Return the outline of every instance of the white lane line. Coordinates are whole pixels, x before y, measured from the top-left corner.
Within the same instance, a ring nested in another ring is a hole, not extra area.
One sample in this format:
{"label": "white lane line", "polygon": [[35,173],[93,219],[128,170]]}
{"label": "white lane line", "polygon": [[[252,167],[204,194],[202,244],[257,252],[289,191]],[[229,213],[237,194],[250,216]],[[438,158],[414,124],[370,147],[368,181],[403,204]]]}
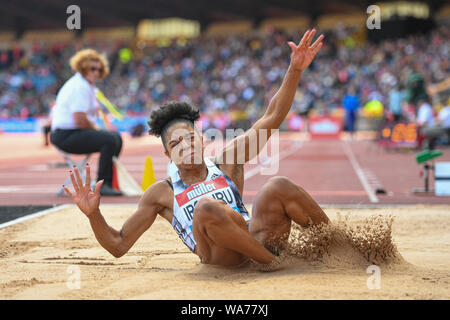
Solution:
{"label": "white lane line", "polygon": [[379,200],[370,186],[367,179],[356,158],[354,154],[347,141],[342,141],[341,143],[343,144],[343,148],[351,164],[359,179],[371,202],[376,203],[380,202],[379,201]]}
{"label": "white lane line", "polygon": [[0,229],[23,222],[29,220],[55,212],[65,208],[73,206],[74,205],[68,204],[64,204],[66,205],[62,205],[52,208],[51,208],[31,214],[22,217],[0,224]]}
{"label": "white lane line", "polygon": [[55,190],[57,190],[58,185],[54,184],[43,184],[39,185],[14,185],[0,186],[0,193],[6,193],[23,192],[44,193],[48,192],[49,191],[55,192]]}

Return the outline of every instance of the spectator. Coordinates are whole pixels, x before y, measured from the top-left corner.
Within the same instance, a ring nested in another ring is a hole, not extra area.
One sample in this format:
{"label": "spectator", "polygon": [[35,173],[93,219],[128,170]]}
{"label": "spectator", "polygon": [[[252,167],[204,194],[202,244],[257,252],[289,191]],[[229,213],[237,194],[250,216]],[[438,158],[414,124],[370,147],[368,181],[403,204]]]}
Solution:
{"label": "spectator", "polygon": [[448,140],[450,137],[450,105],[448,104],[441,109],[436,119],[435,120],[435,124],[424,128],[423,133],[424,137],[428,140],[428,147],[431,151],[435,148],[437,140],[444,137]]}
{"label": "spectator", "polygon": [[[424,133],[425,132],[431,128],[434,124],[434,119],[433,110],[427,99],[422,99],[418,100],[418,110],[417,114],[416,123],[421,134],[420,144],[422,145],[422,141],[424,140],[429,143],[430,142],[426,140]],[[429,148],[429,145],[425,145],[425,147]]]}
{"label": "spectator", "polygon": [[422,128],[431,127],[434,123],[434,118],[433,111],[432,107],[429,102],[428,99],[420,99],[419,101],[418,99],[418,103],[419,109],[418,107],[417,121],[417,125]]}
{"label": "spectator", "polygon": [[422,74],[415,70],[413,71],[412,71],[408,78],[407,83],[407,98],[409,103],[416,105],[417,108],[418,104],[421,100],[426,98],[426,94],[424,80]]}
{"label": "spectator", "polygon": [[360,102],[360,98],[356,95],[356,91],[354,87],[350,87],[347,94],[345,96],[342,103],[344,105],[345,111],[345,124],[346,130],[350,132],[352,139],[355,130],[355,126],[357,119],[357,115]]}
{"label": "spectator", "polygon": [[403,87],[401,84],[397,87],[398,86],[393,86],[393,87],[389,92],[389,110],[392,115],[395,122],[402,120],[402,116],[403,102],[405,101],[406,97],[406,93],[403,89]]}

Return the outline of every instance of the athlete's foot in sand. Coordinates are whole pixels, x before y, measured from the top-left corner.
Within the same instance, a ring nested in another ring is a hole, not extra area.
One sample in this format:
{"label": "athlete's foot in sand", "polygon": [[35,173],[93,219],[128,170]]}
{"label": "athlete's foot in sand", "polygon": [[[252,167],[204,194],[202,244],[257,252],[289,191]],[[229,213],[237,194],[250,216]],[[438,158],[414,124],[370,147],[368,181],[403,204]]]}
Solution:
{"label": "athlete's foot in sand", "polygon": [[259,263],[253,260],[252,259],[250,263],[251,267],[259,271],[268,272],[278,271],[284,269],[291,262],[292,258],[292,257],[287,250],[283,250],[278,254],[272,262],[268,263]]}

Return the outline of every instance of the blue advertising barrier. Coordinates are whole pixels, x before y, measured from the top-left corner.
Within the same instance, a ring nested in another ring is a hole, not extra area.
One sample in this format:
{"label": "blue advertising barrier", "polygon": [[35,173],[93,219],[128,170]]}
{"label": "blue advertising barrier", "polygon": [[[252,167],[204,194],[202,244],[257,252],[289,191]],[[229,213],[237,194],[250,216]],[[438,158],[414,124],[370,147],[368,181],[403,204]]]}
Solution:
{"label": "blue advertising barrier", "polygon": [[[38,118],[17,119],[10,119],[0,118],[0,132],[37,132],[41,131],[41,124]],[[112,124],[114,126],[121,132],[129,132],[131,128],[138,124],[143,124],[148,131],[148,127],[147,123],[148,119],[147,117],[127,117],[121,120],[113,119]],[[103,127],[103,122],[99,119],[96,124],[100,127]]]}
{"label": "blue advertising barrier", "polygon": [[39,121],[38,123],[37,119],[32,118],[24,119],[8,119],[0,118],[0,131],[7,132],[35,132],[40,130]]}

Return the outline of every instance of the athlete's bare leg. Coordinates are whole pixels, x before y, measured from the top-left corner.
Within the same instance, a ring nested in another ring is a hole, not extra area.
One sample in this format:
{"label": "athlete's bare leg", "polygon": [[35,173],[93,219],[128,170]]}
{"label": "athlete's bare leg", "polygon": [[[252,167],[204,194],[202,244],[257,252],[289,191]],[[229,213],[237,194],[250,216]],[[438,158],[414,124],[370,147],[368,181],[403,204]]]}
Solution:
{"label": "athlete's bare leg", "polygon": [[307,192],[286,177],[273,177],[265,184],[256,196],[252,210],[252,218],[249,232],[243,217],[221,201],[207,197],[203,198],[196,204],[193,225],[194,238],[197,242],[196,253],[202,258],[202,263],[229,266],[239,265],[249,257],[260,263],[271,263],[275,258],[274,253],[283,249],[289,236],[292,220],[302,226],[306,226],[330,221],[320,207]]}
{"label": "athlete's bare leg", "polygon": [[258,193],[254,201],[252,209],[252,219],[250,225],[250,234],[273,253],[278,252],[284,248],[290,233],[291,223],[292,220],[303,227],[324,222],[328,223],[329,219],[321,208],[307,192],[286,177],[277,176],[271,178],[262,188]]}
{"label": "athlete's bare leg", "polygon": [[226,266],[236,266],[244,262],[250,258],[260,263],[271,263],[276,257],[270,252],[250,234],[247,228],[246,222],[242,216],[223,202],[209,197],[204,197],[196,204],[195,209],[193,223],[193,232],[196,243],[195,253],[200,256],[202,263]]}

